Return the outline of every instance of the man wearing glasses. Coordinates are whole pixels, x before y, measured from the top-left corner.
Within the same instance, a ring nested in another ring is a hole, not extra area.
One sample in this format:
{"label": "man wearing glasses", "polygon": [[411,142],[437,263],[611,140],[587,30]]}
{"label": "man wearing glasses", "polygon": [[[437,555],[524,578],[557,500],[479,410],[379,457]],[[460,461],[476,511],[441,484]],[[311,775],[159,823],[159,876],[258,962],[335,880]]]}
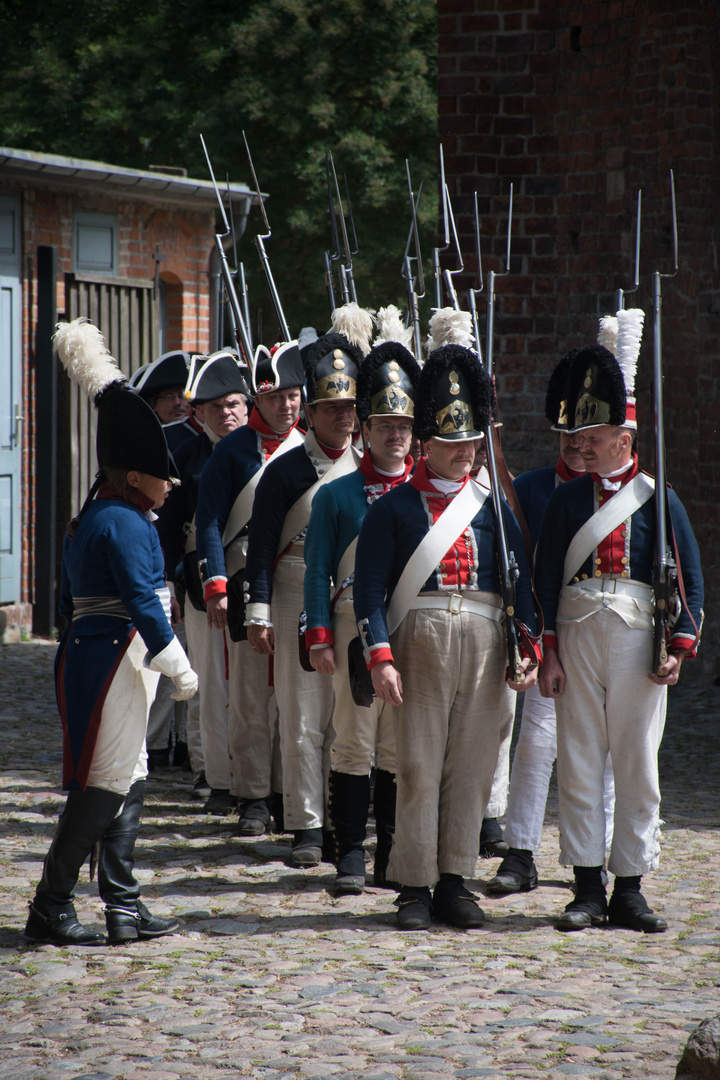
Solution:
{"label": "man wearing glasses", "polygon": [[355,546],[361,525],[370,504],[387,491],[407,480],[414,462],[410,454],[414,398],[420,367],[405,347],[390,340],[374,348],[361,364],[358,376],[356,409],[363,426],[366,449],[357,471],[331,483],[319,491],[313,505],[305,543],[306,563],[304,602],[307,615],[306,643],[313,668],[322,674],[332,675],[335,700],[333,720],[336,736],[332,748],[329,809],[334,836],[337,872],[335,895],[361,894],[365,885],[364,841],[370,801],[370,770],[374,760],[377,767],[374,794],[377,840],[373,884],[384,887],[395,819],[395,743],[391,708],[375,697],[370,708],[354,704],[348,673],[348,645],[357,632],[353,612],[353,579]]}

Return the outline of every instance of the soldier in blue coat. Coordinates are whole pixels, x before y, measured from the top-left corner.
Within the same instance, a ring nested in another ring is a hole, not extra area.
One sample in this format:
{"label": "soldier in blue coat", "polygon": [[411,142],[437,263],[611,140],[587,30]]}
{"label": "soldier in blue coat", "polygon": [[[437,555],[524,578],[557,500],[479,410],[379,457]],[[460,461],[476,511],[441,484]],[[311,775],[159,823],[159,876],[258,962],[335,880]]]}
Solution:
{"label": "soldier in blue coat", "polygon": [[63,786],[69,791],[30,911],[24,935],[33,941],[57,944],[100,945],[105,938],[78,923],[72,896],[82,865],[100,840],[98,879],[110,942],[153,937],[173,932],[178,923],[153,916],[139,899],[139,887],[133,873],[135,844],[143,801],[146,770],[145,734],[149,708],[160,672],[172,677],[178,700],[194,695],[198,680],[169,624],[169,591],[165,586],[162,552],[153,522],[153,508],[160,507],[170,488],[169,455],[160,423],[146,404],[128,389],[98,330],[85,320],[59,326],[55,345],[70,373],[98,403],[97,453],[101,471],[80,514],[69,526],[64,548],[61,612],[69,622],[59,646],[56,664],[56,693],[63,726]]}
{"label": "soldier in blue coat", "polygon": [[[475,443],[489,424],[490,383],[473,352],[452,344],[432,352],[421,374],[415,411],[415,432],[423,441],[425,453],[409,482],[387,493],[370,507],[361,528],[357,551],[354,588],[355,614],[377,697],[394,707],[396,745],[397,817],[387,876],[401,884],[397,920],[403,930],[429,928],[432,915],[449,925],[465,929],[482,926],[485,917],[463,882],[474,875],[483,810],[487,805],[500,746],[513,714],[508,701],[513,689],[525,689],[535,682],[535,669],[521,682],[505,684],[507,654],[497,568],[495,528],[489,493],[469,478],[475,455]],[[509,545],[516,553],[520,575],[517,584],[516,619],[531,634],[536,630],[530,576],[518,523],[503,502],[502,509]],[[528,633],[528,650],[520,667],[524,673],[538,658]]]}
{"label": "soldier in blue coat", "polygon": [[[683,658],[694,654],[702,620],[703,583],[698,550],[685,510],[673,491],[667,493],[677,556],[685,582],[685,596],[669,635],[667,661],[653,672],[653,562],[655,535],[654,481],[640,471],[633,443],[635,428],[634,373],[642,326],[642,311],[618,311],[617,357],[601,344],[576,349],[563,395],[565,428],[579,434],[586,474],[558,487],[548,502],[537,552],[536,585],[544,616],[544,659],[540,680],[541,692],[556,703],[562,864],[573,866],[578,891],[557,922],[558,930],[575,931],[607,922],[647,933],[666,930],[667,922],[652,911],[640,890],[642,876],[657,866],[659,855],[659,792],[657,756],[665,722],[667,687],[676,684]],[[605,844],[603,773],[608,752],[612,760],[616,799],[608,871],[615,876],[613,892],[608,905],[602,875]]]}

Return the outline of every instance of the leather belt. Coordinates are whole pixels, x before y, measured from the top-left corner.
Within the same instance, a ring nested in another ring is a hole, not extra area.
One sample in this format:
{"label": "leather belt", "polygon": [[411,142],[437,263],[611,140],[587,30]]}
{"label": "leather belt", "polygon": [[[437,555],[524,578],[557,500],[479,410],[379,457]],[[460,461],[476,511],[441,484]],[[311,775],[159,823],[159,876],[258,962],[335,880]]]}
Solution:
{"label": "leather belt", "polygon": [[585,590],[599,591],[604,593],[628,595],[639,599],[648,600],[652,599],[653,590],[652,586],[644,583],[634,582],[616,578],[605,577],[597,579],[590,579],[567,587]]}
{"label": "leather belt", "polygon": [[477,614],[487,619],[498,622],[502,621],[504,614],[503,608],[494,606],[472,598],[466,594],[454,592],[443,596],[429,595],[420,593],[412,603],[411,609],[436,609],[448,611],[453,615],[463,613]]}

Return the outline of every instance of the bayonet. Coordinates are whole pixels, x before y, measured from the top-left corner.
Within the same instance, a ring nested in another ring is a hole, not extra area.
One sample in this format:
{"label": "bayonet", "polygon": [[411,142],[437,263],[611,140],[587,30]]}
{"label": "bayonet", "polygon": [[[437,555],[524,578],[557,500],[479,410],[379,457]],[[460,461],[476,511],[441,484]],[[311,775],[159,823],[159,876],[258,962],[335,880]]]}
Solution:
{"label": "bayonet", "polygon": [[[407,285],[409,323],[413,328],[414,351],[417,360],[421,362],[421,331],[418,300],[423,298],[425,294],[425,287],[417,220],[417,215],[422,189],[421,183],[416,202],[412,186],[409,164],[406,159],[406,169],[412,217],[410,230],[403,260],[402,273]],[[409,252],[414,241],[415,256],[410,256]],[[414,259],[416,266],[416,271],[413,275],[412,263]]]}
{"label": "bayonet", "polygon": [[204,138],[200,135],[201,142],[216,195],[225,232],[215,234],[215,241],[220,260],[221,270],[230,308],[236,346],[241,357],[249,367],[253,356],[252,340],[248,330],[248,326],[242,312],[224,248],[223,241],[232,235],[225,208],[215,177]]}
{"label": "bayonet", "polygon": [[641,226],[641,202],[642,192],[639,188],[637,198],[636,228],[635,243],[635,269],[634,284],[633,288],[624,290],[619,288],[616,294],[616,310],[621,310],[625,308],[624,297],[637,291],[639,284],[639,268],[640,248]]}
{"label": "bayonet", "polygon": [[284,341],[289,342],[291,338],[290,330],[286,321],[277,289],[274,280],[265,248],[264,241],[272,235],[263,199],[245,133],[243,130],[242,134],[255,187],[266,232],[256,234],[255,241],[268,288],[275,308],[281,333]]}
{"label": "bayonet", "polygon": [[435,308],[442,308],[442,274],[440,264],[440,254],[448,249],[450,244],[449,225],[446,198],[446,188],[443,147],[441,143],[439,149],[440,173],[440,188],[442,197],[443,215],[443,246],[432,248],[433,273]]}
{"label": "bayonet", "polygon": [[455,270],[444,269],[442,276],[447,291],[450,304],[455,310],[460,310],[458,298],[452,280],[453,276],[463,272],[464,266],[455,223],[449,191],[447,185],[445,185],[445,203],[447,212],[447,216],[452,234],[453,245],[455,249],[458,264]]}
{"label": "bayonet", "polygon": [[340,260],[339,273],[343,303],[357,302],[357,298],[353,276],[352,261],[352,252],[348,237],[347,229],[340,191],[332,153],[329,157],[334,182],[335,194],[337,198],[342,237],[343,250],[345,258]]}
{"label": "bayonet", "polygon": [[668,661],[667,645],[669,634],[669,621],[677,590],[678,574],[673,549],[669,542],[668,533],[669,517],[667,503],[663,402],[662,344],[661,340],[662,278],[670,279],[676,275],[678,267],[677,225],[674,174],[670,170],[672,230],[672,271],[665,274],[655,271],[653,275],[653,394],[655,437],[655,505],[656,527],[653,575],[654,605],[653,673],[658,674],[660,668]]}

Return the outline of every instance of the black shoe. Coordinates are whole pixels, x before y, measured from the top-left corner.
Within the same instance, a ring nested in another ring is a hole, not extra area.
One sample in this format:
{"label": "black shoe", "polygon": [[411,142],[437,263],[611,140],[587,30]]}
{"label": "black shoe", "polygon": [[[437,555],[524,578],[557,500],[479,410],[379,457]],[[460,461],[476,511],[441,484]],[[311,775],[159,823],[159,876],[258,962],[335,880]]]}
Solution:
{"label": "black shoe", "polygon": [[344,872],[338,872],[333,885],[333,891],[335,896],[350,895],[362,895],[365,889],[365,873],[355,875]]}
{"label": "black shoe", "polygon": [[321,828],[301,830],[293,832],[291,859],[292,865],[298,868],[311,868],[319,865],[322,859],[323,847],[323,832]]}
{"label": "black shoe", "polygon": [[48,943],[60,946],[76,945],[81,946],[101,946],[107,944],[105,936],[89,930],[79,923],[73,906],[69,905],[68,911],[50,916],[43,915],[31,902],[29,906],[29,915],[24,932],[24,938],[37,943]]}
{"label": "black shoe", "polygon": [[229,789],[211,789],[211,793],[203,808],[205,812],[214,816],[227,816],[238,804],[237,796],[231,795]]}
{"label": "black shoe", "polygon": [[195,780],[192,788],[190,798],[196,800],[206,800],[212,795],[212,790],[206,778],[205,772],[201,771]]}
{"label": "black shoe", "polygon": [[618,892],[616,878],[616,885],[608,905],[608,920],[611,925],[618,927],[627,928],[645,933],[655,933],[664,932],[668,927],[667,922],[659,916],[655,915],[640,892]]}
{"label": "black shoe", "polygon": [[174,919],[165,919],[152,915],[139,899],[135,906],[125,907],[106,907],[105,914],[109,941],[114,944],[126,941],[142,939],[149,939],[174,933],[179,929],[179,923]]}
{"label": "black shoe", "polygon": [[484,858],[503,857],[509,853],[509,845],[504,841],[501,827],[496,818],[484,818],[481,827],[479,845],[479,855]]}
{"label": "black shoe", "polygon": [[271,816],[267,797],[258,799],[246,799],[241,802],[239,812],[239,820],[235,832],[238,836],[262,836],[269,831],[270,820]]}
{"label": "black shoe", "polygon": [[561,931],[568,932],[581,930],[593,926],[604,926],[606,922],[607,906],[605,887],[602,882],[602,866],[593,867],[575,866],[573,870],[577,885],[576,898],[567,905],[563,914],[556,923],[556,928]]}
{"label": "black shoe", "polygon": [[463,879],[456,875],[441,875],[441,879],[435,888],[433,898],[433,910],[436,918],[450,926],[462,929],[480,928],[484,924],[485,918],[484,913],[476,902],[473,894],[464,886]]}
{"label": "black shoe", "polygon": [[531,851],[510,848],[508,853],[498,868],[497,874],[486,883],[486,889],[489,894],[498,896],[532,890],[538,887],[538,876]]}
{"label": "black shoe", "polygon": [[424,930],[430,927],[432,919],[432,899],[429,887],[407,887],[402,888],[397,901],[398,909],[396,918],[399,929],[407,931]]}

